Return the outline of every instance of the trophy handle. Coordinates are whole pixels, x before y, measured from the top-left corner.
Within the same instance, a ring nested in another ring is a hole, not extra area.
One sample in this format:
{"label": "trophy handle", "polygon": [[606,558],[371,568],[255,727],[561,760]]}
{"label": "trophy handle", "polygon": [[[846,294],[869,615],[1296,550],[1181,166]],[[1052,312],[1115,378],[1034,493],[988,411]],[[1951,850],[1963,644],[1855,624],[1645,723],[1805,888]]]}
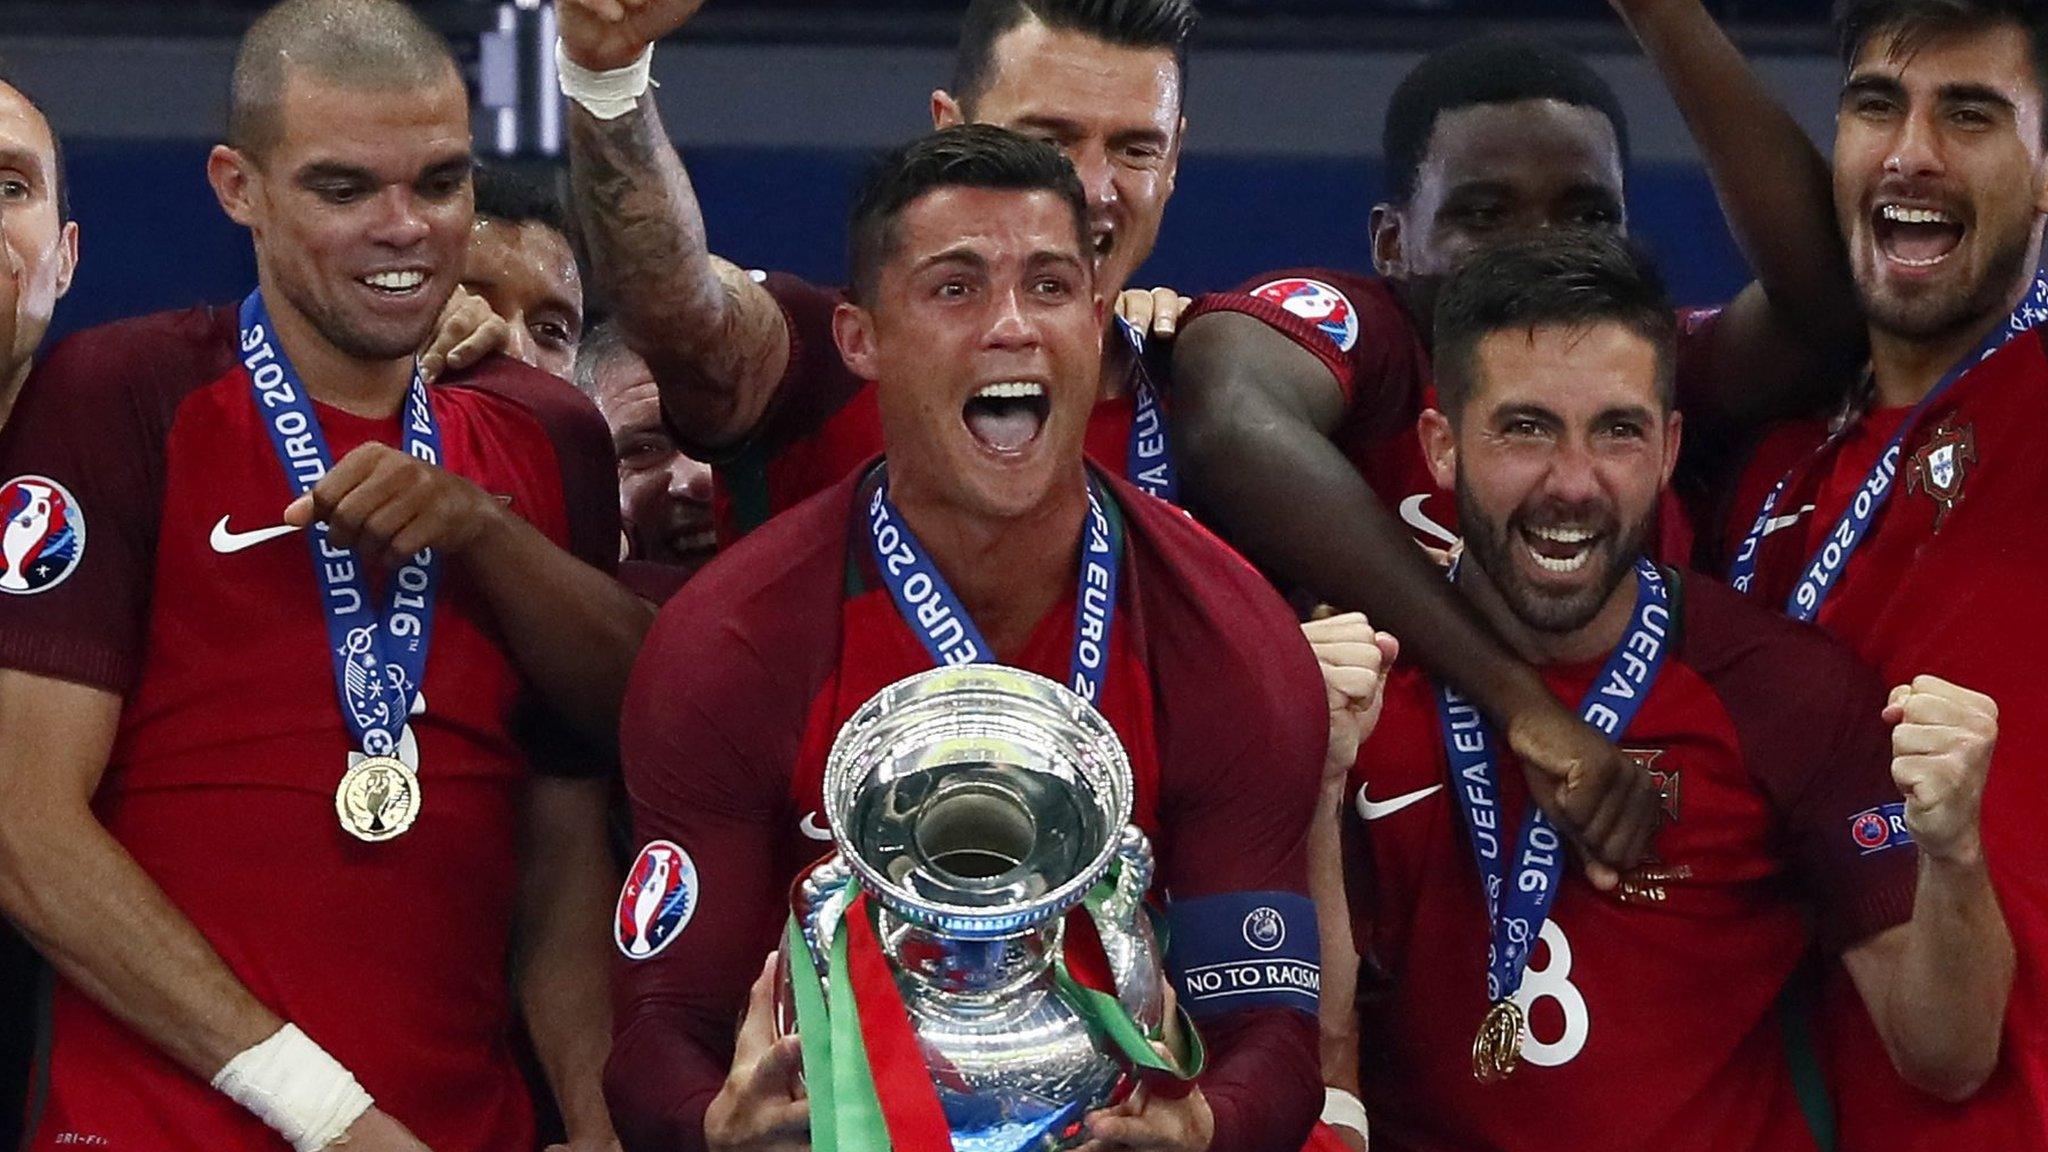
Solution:
{"label": "trophy handle", "polygon": [[1116,986],[1118,1000],[1139,1026],[1149,1032],[1163,1025],[1165,1014],[1165,989],[1163,960],[1144,899],[1155,873],[1150,839],[1134,824],[1126,825],[1119,838],[1113,893],[1090,907]]}

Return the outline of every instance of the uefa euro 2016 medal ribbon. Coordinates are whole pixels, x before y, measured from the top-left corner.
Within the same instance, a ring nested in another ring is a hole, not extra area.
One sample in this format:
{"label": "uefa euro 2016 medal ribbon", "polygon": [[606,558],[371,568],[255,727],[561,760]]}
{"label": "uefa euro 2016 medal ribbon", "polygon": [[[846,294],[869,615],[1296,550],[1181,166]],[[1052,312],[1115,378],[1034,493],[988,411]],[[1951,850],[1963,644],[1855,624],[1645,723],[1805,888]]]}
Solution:
{"label": "uefa euro 2016 medal ribbon", "polygon": [[[1808,560],[1782,611],[1801,622],[1814,622],[1837,581],[1893,494],[1899,460],[1904,445],[1929,409],[1971,370],[2005,346],[2010,340],[2048,321],[2048,264],[2038,270],[2030,292],[2005,320],[1944,374],[1906,418],[1815,553]],[[1759,550],[1788,486],[1808,465],[1834,451],[1856,422],[1847,419],[1812,456],[1791,468],[1771,489],[1729,569],[1728,582],[1740,593],[1748,594],[1754,581]]]}
{"label": "uefa euro 2016 medal ribbon", "polygon": [[[1492,1083],[1508,1077],[1517,1067],[1526,1033],[1525,1010],[1515,997],[1549,911],[1558,893],[1568,857],[1562,837],[1532,801],[1516,845],[1512,874],[1504,867],[1499,773],[1492,731],[1477,709],[1446,685],[1437,685],[1440,725],[1456,798],[1465,821],[1491,924],[1487,977],[1487,1011],[1473,1045],[1473,1072],[1478,1081]],[[1639,558],[1635,568],[1637,595],[1630,630],[1608,658],[1579,707],[1579,716],[1614,742],[1619,740],[1649,695],[1664,662],[1671,623],[1668,587],[1662,574],[1650,560]]]}
{"label": "uefa euro 2016 medal ribbon", "polygon": [[[886,472],[873,478],[874,490],[867,509],[869,537],[877,567],[904,622],[915,632],[936,666],[996,662],[996,655],[888,496]],[[1091,476],[1088,481],[1088,509],[1082,532],[1082,559],[1078,583],[1074,642],[1067,687],[1098,708],[1106,673],[1122,552],[1122,526]]]}
{"label": "uefa euro 2016 medal ribbon", "polygon": [[[408,830],[421,808],[421,789],[416,769],[401,757],[401,740],[423,681],[440,573],[439,559],[428,548],[411,557],[389,578],[382,612],[374,610],[360,559],[353,550],[332,546],[325,523],[317,523],[306,533],[316,578],[320,583],[335,682],[345,723],[356,747],[336,792],[336,814],[344,831],[369,843],[391,839]],[[255,403],[295,497],[307,494],[334,465],[311,399],[275,336],[260,289],[247,297],[240,308],[240,357],[251,378]],[[425,383],[416,367],[401,418],[406,453],[436,466],[441,459],[439,430]]]}
{"label": "uefa euro 2016 medal ribbon", "polygon": [[1117,316],[1116,327],[1132,348],[1134,357],[1131,375],[1133,418],[1127,447],[1125,476],[1131,483],[1147,493],[1171,503],[1178,503],[1177,477],[1164,427],[1163,412],[1157,388],[1145,366],[1143,358],[1147,336],[1128,322]]}

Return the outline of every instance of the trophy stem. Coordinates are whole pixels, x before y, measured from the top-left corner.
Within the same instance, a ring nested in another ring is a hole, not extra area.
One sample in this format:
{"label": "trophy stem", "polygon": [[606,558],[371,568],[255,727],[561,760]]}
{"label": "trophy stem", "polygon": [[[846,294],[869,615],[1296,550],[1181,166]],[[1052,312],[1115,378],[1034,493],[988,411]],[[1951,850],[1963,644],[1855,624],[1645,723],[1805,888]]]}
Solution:
{"label": "trophy stem", "polygon": [[900,918],[884,907],[877,910],[883,950],[900,971],[940,993],[957,996],[1002,996],[1040,978],[1049,967],[1060,943],[1061,923],[1057,920],[1005,936],[985,939],[944,934]]}

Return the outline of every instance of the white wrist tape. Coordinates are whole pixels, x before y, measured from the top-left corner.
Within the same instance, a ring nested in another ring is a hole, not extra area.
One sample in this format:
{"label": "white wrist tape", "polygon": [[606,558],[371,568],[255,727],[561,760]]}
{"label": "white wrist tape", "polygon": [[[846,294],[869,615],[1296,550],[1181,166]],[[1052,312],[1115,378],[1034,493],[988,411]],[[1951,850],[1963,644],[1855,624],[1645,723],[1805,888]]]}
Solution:
{"label": "white wrist tape", "polygon": [[212,1086],[274,1129],[299,1152],[317,1152],[336,1141],[374,1102],[350,1072],[292,1024],[287,1023],[275,1034],[237,1055],[214,1076]]}
{"label": "white wrist tape", "polygon": [[1348,1128],[1369,1139],[1367,1113],[1360,1099],[1348,1091],[1326,1086],[1324,1106],[1320,1118],[1322,1122],[1331,1126]]}
{"label": "white wrist tape", "polygon": [[649,44],[636,61],[621,68],[599,71],[588,69],[570,59],[559,37],[555,46],[559,86],[562,93],[598,119],[607,121],[619,118],[632,110],[653,83],[651,77],[651,59],[654,45]]}

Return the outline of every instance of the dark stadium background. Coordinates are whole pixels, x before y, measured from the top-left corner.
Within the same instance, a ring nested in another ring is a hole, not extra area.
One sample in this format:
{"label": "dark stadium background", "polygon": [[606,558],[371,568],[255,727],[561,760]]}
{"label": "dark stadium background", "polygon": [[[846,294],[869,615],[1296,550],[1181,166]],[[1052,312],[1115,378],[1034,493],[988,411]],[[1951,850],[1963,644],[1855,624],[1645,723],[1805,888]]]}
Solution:
{"label": "dark stadium background", "polygon": [[[1419,53],[1477,32],[1510,30],[1545,36],[1581,50],[1621,89],[1636,136],[1630,196],[1631,228],[1658,253],[1677,296],[1691,303],[1724,300],[1746,277],[1681,122],[1604,0],[1206,0],[1190,85],[1191,135],[1158,252],[1138,280],[1194,290],[1225,286],[1262,269],[1293,263],[1364,265],[1366,212],[1382,186],[1377,129],[1387,93]],[[926,127],[925,94],[942,82],[959,0],[714,0],[681,39],[656,54],[664,110],[696,182],[717,251],[737,261],[833,281],[839,276],[846,190],[873,151]],[[82,274],[57,318],[57,334],[126,314],[241,295],[254,277],[246,243],[216,209],[201,173],[205,150],[219,129],[234,38],[262,4],[252,0],[0,0],[0,65],[44,104],[66,139],[74,213],[84,228]],[[1811,131],[1826,139],[1836,75],[1823,0],[1715,0],[1710,4]],[[486,73],[491,29],[509,27],[498,62],[537,17],[517,5],[446,0],[418,5],[452,37],[478,77]],[[499,120],[479,113],[480,151],[491,154]]]}

